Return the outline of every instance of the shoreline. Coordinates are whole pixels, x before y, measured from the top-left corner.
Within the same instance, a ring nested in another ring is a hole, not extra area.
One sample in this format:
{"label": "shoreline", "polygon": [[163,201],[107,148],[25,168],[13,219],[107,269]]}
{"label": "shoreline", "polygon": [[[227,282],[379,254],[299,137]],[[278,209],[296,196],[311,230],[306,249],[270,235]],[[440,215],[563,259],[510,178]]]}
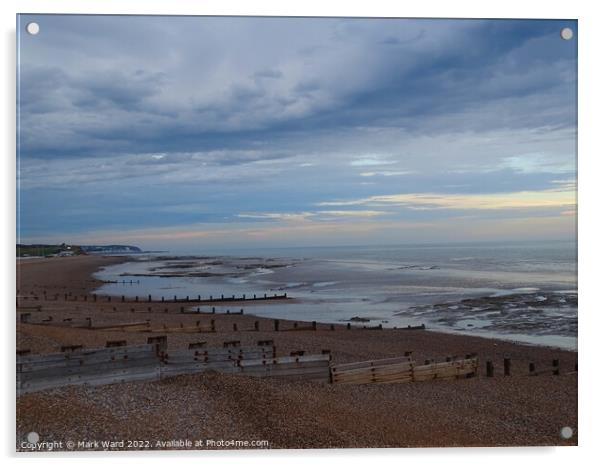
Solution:
{"label": "shoreline", "polygon": [[[382,326],[389,329],[404,328],[408,325],[414,326],[426,324],[428,330],[432,332],[484,338],[521,344],[568,350],[574,352],[578,351],[578,343],[577,336],[563,332],[551,335],[546,334],[546,329],[542,327],[537,330],[541,332],[521,332],[520,326],[516,323],[505,326],[493,325],[490,329],[482,330],[479,325],[478,318],[467,314],[462,317],[451,317],[456,320],[471,322],[467,327],[457,326],[452,323],[448,325],[439,323],[432,315],[423,319],[404,310],[393,312],[392,316],[386,315],[387,311],[380,317],[368,314],[361,314],[362,310],[350,311],[344,318],[336,313],[320,313],[315,311],[316,303],[308,296],[295,296],[294,288],[274,286],[264,295],[266,289],[261,290],[259,295],[244,294],[245,289],[249,293],[250,287],[243,288],[239,292],[233,287],[229,293],[236,293],[236,299],[229,299],[223,295],[204,296],[196,295],[196,290],[186,286],[182,280],[193,277],[205,276],[215,278],[231,276],[227,273],[221,272],[168,272],[171,274],[162,274],[155,271],[164,267],[155,267],[146,272],[137,271],[125,274],[122,268],[117,279],[103,282],[109,287],[103,286],[97,290],[99,295],[117,298],[125,296],[126,301],[135,299],[147,300],[146,293],[152,294],[154,304],[160,299],[155,295],[153,285],[160,286],[161,279],[176,279],[172,281],[165,280],[165,285],[174,287],[173,292],[191,293],[191,296],[177,296],[179,301],[190,308],[210,306],[221,308],[231,306],[250,306],[250,312],[258,317],[288,321],[301,321],[308,323],[313,320],[325,324],[345,325],[349,322],[355,326],[359,324],[351,319],[360,316],[366,326]],[[537,290],[537,288],[522,288],[503,290],[492,295],[484,294],[476,297],[464,298],[459,301],[435,301],[432,305],[425,304],[413,306],[428,308],[454,309],[468,301],[474,301],[475,311],[479,305],[494,310],[505,312],[498,302],[506,295],[520,304],[520,300],[532,300],[531,296],[524,297],[525,290]],[[221,262],[229,262],[222,256],[188,255],[180,258],[176,256],[161,257],[161,262],[178,260],[187,262],[183,265],[170,267],[177,269],[188,269],[192,264],[191,259],[211,259]],[[553,308],[554,304],[550,302],[551,298],[545,299],[546,293],[562,294],[556,291],[538,291],[540,302],[546,302]],[[244,256],[240,258],[230,257],[229,261],[261,261],[266,259]],[[162,302],[171,301],[176,297],[159,290]],[[271,300],[278,294],[286,298],[288,290],[293,294],[285,301]],[[216,290],[220,290],[220,284],[228,286],[228,280],[224,279],[220,282],[215,282]],[[273,258],[268,260],[277,264],[288,259]],[[130,257],[124,257],[124,263],[135,263],[136,261]],[[307,310],[311,310],[311,317],[303,319],[302,315]],[[266,295],[270,300],[269,304],[262,299]],[[130,280],[118,280],[127,275]],[[128,281],[133,284],[133,288],[127,287]],[[286,304],[300,304],[290,308]],[[242,268],[248,269],[249,265],[244,263]],[[152,278],[151,283],[143,281],[148,278]],[[538,303],[528,302],[529,307]],[[388,298],[388,302],[393,302],[395,298]],[[136,284],[141,289],[138,294]],[[122,286],[126,288],[120,289],[115,285]],[[261,263],[251,265],[259,267]],[[534,314],[540,308],[535,307]],[[275,267],[283,267],[282,263]],[[257,300],[249,298],[257,296]],[[371,307],[379,307],[376,303]],[[202,291],[208,291],[201,286]],[[509,306],[514,306],[513,300]],[[278,303],[281,306],[271,306]],[[566,303],[564,297],[561,302]],[[302,317],[296,318],[297,314]]]}
{"label": "shoreline", "polygon": [[[303,349],[311,354],[329,348],[334,364],[397,356],[410,349],[416,359],[444,360],[446,356],[477,353],[482,366],[476,379],[398,384],[338,386],[206,373],[182,376],[158,382],[135,382],[98,387],[67,387],[24,395],[17,400],[17,435],[34,430],[44,435],[44,439],[82,438],[93,434],[100,438],[187,438],[193,435],[204,438],[255,438],[260,434],[274,448],[314,448],[374,446],[430,446],[575,445],[577,436],[565,441],[557,434],[564,425],[577,426],[577,373],[571,373],[577,361],[578,352],[480,337],[421,330],[390,329],[376,330],[317,324],[317,330],[293,330],[294,321],[280,319],[280,331],[274,331],[274,319],[238,314],[197,315],[180,313],[181,303],[137,303],[43,300],[43,296],[92,293],[100,282],[90,275],[99,268],[128,258],[80,256],[19,264],[18,283],[21,306],[42,306],[42,311],[28,311],[38,321],[52,314],[54,320],[91,318],[94,325],[148,319],[153,327],[215,322],[216,333],[168,334],[168,348],[187,348],[190,343],[202,340],[215,347],[228,340],[239,340],[242,345],[255,345],[261,339],[273,339],[279,356]],[[109,340],[127,339],[128,344],[146,343],[147,334],[17,323],[17,348],[39,353],[55,352],[64,344],[101,347]],[[528,376],[530,362],[541,368],[549,366],[553,358],[560,361],[562,376]],[[504,377],[500,372],[504,357],[512,358],[512,377]],[[496,366],[496,377],[485,377],[484,362],[490,360]],[[203,405],[190,413],[190,400]],[[253,322],[258,322],[259,331],[253,331]],[[149,416],[156,421],[142,421]],[[383,432],[374,436],[375,429]]]}

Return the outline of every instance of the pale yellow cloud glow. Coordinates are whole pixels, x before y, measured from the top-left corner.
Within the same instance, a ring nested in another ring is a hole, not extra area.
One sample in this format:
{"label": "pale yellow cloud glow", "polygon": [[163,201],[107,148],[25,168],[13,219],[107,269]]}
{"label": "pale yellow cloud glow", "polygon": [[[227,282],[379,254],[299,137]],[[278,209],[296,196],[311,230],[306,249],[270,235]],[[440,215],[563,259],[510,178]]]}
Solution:
{"label": "pale yellow cloud glow", "polygon": [[564,189],[551,189],[538,191],[524,191],[505,193],[473,194],[416,193],[374,196],[352,200],[348,200],[321,202],[318,206],[353,206],[357,205],[376,206],[400,206],[417,209],[437,209],[488,210],[529,208],[570,207],[576,205],[575,191]]}
{"label": "pale yellow cloud glow", "polygon": [[281,213],[242,213],[237,215],[237,217],[242,218],[264,220],[293,221],[303,221],[311,219],[319,220],[325,217],[334,217],[365,218],[369,218],[384,215],[388,212],[372,210],[323,210],[325,211],[305,212]]}

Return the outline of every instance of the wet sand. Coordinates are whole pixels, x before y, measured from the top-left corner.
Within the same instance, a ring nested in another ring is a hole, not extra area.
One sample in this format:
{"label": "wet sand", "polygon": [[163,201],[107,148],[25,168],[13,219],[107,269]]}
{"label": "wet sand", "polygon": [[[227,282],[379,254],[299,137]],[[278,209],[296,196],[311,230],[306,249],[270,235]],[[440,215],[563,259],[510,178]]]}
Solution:
{"label": "wet sand", "polygon": [[[334,385],[252,378],[211,373],[181,376],[158,382],[136,382],[99,387],[70,387],[23,395],[17,401],[17,439],[34,430],[45,440],[100,440],[145,439],[153,442],[180,439],[266,440],[270,448],[569,445],[577,444],[577,396],[576,353],[497,340],[419,330],[373,330],[318,324],[318,330],[291,331],[294,322],[280,321],[280,331],[274,332],[273,320],[252,316],[253,305],[232,302],[232,311],[244,308],[245,315],[192,315],[180,313],[183,303],[121,303],[119,299],[93,301],[90,293],[101,284],[90,275],[101,267],[125,260],[117,257],[84,256],[20,261],[18,267],[18,293],[22,312],[30,312],[33,323],[52,317],[56,323],[70,317],[75,322],[91,317],[93,324],[149,320],[152,327],[207,324],[214,319],[217,333],[168,334],[168,348],[186,348],[190,342],[206,341],[209,346],[220,346],[224,340],[240,340],[243,346],[264,339],[273,339],[279,356],[298,349],[310,353],[330,349],[334,363],[393,357],[410,350],[417,361],[477,353],[482,364],[477,378],[459,380],[377,385]],[[127,339],[128,344],[145,343],[148,334],[46,326],[17,323],[17,347],[39,353],[58,351],[61,345],[80,344],[88,347],[103,346],[107,340]],[[552,359],[560,359],[561,375],[528,376],[528,366],[532,361],[538,369],[551,366]],[[504,378],[501,365],[504,357],[512,359],[512,375]],[[485,377],[484,361],[493,360],[496,376]],[[563,426],[572,427],[576,434],[566,441],[559,436]],[[64,293],[71,294],[71,300],[64,301]],[[260,331],[252,331],[257,320]]]}

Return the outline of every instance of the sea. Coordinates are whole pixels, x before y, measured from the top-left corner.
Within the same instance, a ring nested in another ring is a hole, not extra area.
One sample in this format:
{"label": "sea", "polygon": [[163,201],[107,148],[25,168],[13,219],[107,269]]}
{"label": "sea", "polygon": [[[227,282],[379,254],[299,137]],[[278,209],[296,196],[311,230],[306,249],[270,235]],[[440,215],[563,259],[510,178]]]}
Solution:
{"label": "sea", "polygon": [[207,311],[212,306],[219,312],[244,308],[246,313],[272,318],[331,323],[349,323],[354,326],[397,328],[424,324],[427,330],[465,334],[577,350],[577,246],[575,241],[541,241],[537,242],[502,242],[450,244],[274,248],[248,250],[169,252],[130,255],[126,262],[104,268],[95,275],[106,283],[97,290],[98,294],[159,299],[210,297],[286,294],[294,299],[209,306],[190,303],[191,310]]}

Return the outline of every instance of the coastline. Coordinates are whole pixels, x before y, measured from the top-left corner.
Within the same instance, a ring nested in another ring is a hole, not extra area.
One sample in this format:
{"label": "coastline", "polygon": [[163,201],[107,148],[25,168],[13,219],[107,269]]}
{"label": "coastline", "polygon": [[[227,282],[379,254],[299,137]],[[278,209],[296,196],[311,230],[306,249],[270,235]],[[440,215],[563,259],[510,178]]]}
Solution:
{"label": "coastline", "polygon": [[[357,329],[347,330],[345,326],[318,324],[316,331],[289,331],[295,322],[281,320],[281,331],[273,331],[273,320],[252,315],[202,315],[180,313],[181,303],[167,303],[43,300],[43,295],[89,295],[102,283],[91,275],[101,267],[125,261],[127,257],[80,256],[18,263],[17,281],[22,305],[42,305],[35,318],[52,315],[57,319],[90,317],[95,323],[150,319],[152,326],[186,324],[214,319],[217,332],[212,334],[169,334],[168,348],[182,348],[201,339],[211,346],[220,346],[223,341],[237,339],[243,344],[253,344],[260,339],[273,339],[279,355],[299,350],[314,352],[329,348],[334,363],[393,357],[412,350],[414,358],[442,360],[447,356],[477,353],[481,361],[491,360],[499,371],[494,378],[485,378],[483,369],[475,379],[408,384],[336,386],[210,374],[187,375],[159,382],[138,382],[99,387],[68,387],[20,396],[17,402],[18,433],[35,430],[55,439],[82,436],[85,431],[114,439],[128,431],[129,438],[152,435],[165,440],[181,433],[199,436],[238,434],[247,439],[260,434],[276,448],[390,446],[575,445],[578,439],[562,440],[557,433],[564,425],[577,426],[577,374],[528,376],[528,363],[543,367],[558,358],[563,372],[571,372],[577,361],[577,352],[480,337],[421,330],[389,329],[377,330]],[[129,344],[146,343],[146,334],[47,326],[18,323],[17,329],[17,349],[29,349],[34,353],[56,352],[62,344],[81,344],[88,347],[103,346],[107,340],[127,338]],[[212,410],[202,413],[186,414],[191,398],[209,405]],[[499,374],[504,357],[512,358],[513,373],[510,378]],[[131,404],[117,415],[107,407],[117,403],[109,397]],[[139,422],[146,411],[158,424]],[[152,408],[141,402],[146,397],[153,400]],[[247,331],[259,321],[259,332]],[[382,431],[376,439],[375,428]]]}

